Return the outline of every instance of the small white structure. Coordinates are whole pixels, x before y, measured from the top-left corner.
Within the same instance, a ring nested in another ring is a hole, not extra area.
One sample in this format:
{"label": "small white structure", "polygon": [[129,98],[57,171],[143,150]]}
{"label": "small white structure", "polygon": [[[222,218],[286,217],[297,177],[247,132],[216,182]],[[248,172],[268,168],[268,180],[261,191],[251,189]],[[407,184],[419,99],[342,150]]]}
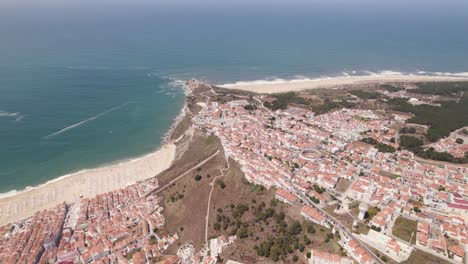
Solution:
{"label": "small white structure", "polygon": [[366,213],[368,209],[368,205],[365,203],[360,203],[359,208],[359,212],[358,219],[362,221],[363,221]]}
{"label": "small white structure", "polygon": [[217,238],[215,238],[210,240],[210,254],[211,258],[215,259],[219,256],[218,255],[222,253],[224,247],[233,243],[236,238],[236,236],[231,236],[227,238],[225,236],[221,236]]}

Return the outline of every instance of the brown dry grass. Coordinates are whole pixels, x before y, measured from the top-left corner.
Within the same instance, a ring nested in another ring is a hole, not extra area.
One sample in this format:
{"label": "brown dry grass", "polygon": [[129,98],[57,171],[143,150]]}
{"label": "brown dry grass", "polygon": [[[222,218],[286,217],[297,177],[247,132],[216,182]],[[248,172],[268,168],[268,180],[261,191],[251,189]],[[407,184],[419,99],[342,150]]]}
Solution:
{"label": "brown dry grass", "polygon": [[[213,177],[217,176],[221,173],[219,167],[224,165],[224,157],[221,151],[217,156],[205,164],[199,169],[193,171],[165,190],[160,193],[162,200],[161,204],[164,208],[163,213],[165,217],[166,224],[162,232],[172,233],[177,232],[180,237],[179,242],[170,247],[168,251],[169,254],[176,252],[179,244],[192,241],[197,251],[200,250],[204,241],[206,207],[210,188],[209,184]],[[163,186],[179,175],[192,167],[197,163],[217,151],[216,150],[221,149],[220,142],[197,132],[194,136],[193,140],[185,153],[166,171],[160,175],[160,186]],[[201,175],[202,179],[198,181],[194,180],[196,175]]]}
{"label": "brown dry grass", "polygon": [[[265,190],[246,182],[243,173],[241,172],[237,163],[230,161],[231,168],[222,179],[227,187],[223,189],[217,184],[212,197],[212,205],[209,222],[209,237],[216,237],[223,234],[227,235],[235,229],[234,227],[228,227],[224,230],[222,226],[219,231],[215,230],[214,225],[217,220],[217,215],[231,216],[232,211],[230,208],[231,204],[235,206],[242,204],[247,205],[249,208],[240,219],[242,223],[248,224],[248,230],[249,236],[243,239],[239,238],[223,252],[222,256],[225,260],[229,259],[245,263],[275,263],[269,258],[259,257],[253,247],[268,239],[272,239],[278,235],[276,232],[277,226],[275,220],[271,218],[267,220],[268,224],[262,221],[256,223],[254,211],[256,207],[263,202],[266,204],[265,208],[269,208],[272,200],[274,200],[275,189]],[[311,240],[311,244],[306,246],[304,252],[297,250],[293,253],[289,255],[285,261],[280,263],[288,263],[292,262],[292,256],[296,254],[299,258],[298,263],[305,263],[306,260],[304,256],[309,249],[314,248],[338,254],[341,250],[335,238],[331,239],[325,243],[327,236],[332,230],[310,223],[306,223],[315,227],[316,232],[313,234],[308,234],[305,227],[306,222],[300,213],[302,205],[299,201],[292,206],[279,202],[273,207],[276,213],[284,212],[286,216],[285,221],[289,224],[296,220],[302,224],[303,230],[298,237],[302,239],[305,235]],[[222,213],[218,212],[218,209],[222,209]]]}

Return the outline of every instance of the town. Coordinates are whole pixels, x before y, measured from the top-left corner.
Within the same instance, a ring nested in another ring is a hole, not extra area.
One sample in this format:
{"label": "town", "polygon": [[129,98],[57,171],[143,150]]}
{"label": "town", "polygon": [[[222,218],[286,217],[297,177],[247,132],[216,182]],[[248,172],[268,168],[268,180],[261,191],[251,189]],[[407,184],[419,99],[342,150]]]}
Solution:
{"label": "town", "polygon": [[[202,133],[220,139],[220,149],[160,187],[159,177],[139,181],[122,189],[100,194],[71,203],[64,203],[51,209],[38,212],[30,218],[0,227],[0,263],[133,263],[189,263],[193,264],[240,263],[232,260],[223,261],[223,250],[241,239],[234,235],[209,236],[209,209],[206,217],[205,242],[200,250],[190,241],[180,241],[181,227],[177,227],[178,232],[167,232],[162,197],[161,192],[192,171],[201,170],[200,166],[221,153],[229,165],[229,159],[238,164],[243,176],[251,185],[274,190],[274,199],[297,210],[303,220],[330,232],[342,250],[340,255],[314,247],[308,247],[303,256],[309,264],[322,263],[384,263],[389,260],[399,263],[407,261],[415,250],[432,255],[449,263],[464,263],[468,247],[468,231],[466,223],[468,205],[466,181],[468,174],[467,166],[441,162],[430,162],[401,147],[401,138],[411,114],[395,111],[340,108],[320,114],[295,106],[275,110],[265,107],[272,98],[265,95],[244,95],[224,96],[232,100],[216,100],[217,93],[212,86],[193,81],[188,83],[194,93],[187,98],[192,104],[191,127]],[[434,149],[447,151],[458,157],[466,149],[466,144],[458,144],[455,139],[443,139],[431,144]],[[212,192],[215,180],[223,176],[223,172],[210,183]],[[167,253],[171,247],[178,250]]]}
{"label": "town", "polygon": [[[342,245],[350,257],[360,263],[382,263],[364,244],[370,244],[382,253],[397,262],[405,261],[415,247],[453,263],[460,263],[464,258],[468,243],[466,220],[468,207],[466,180],[468,171],[466,167],[447,164],[437,166],[418,161],[412,152],[398,149],[398,127],[402,127],[411,116],[405,113],[388,113],[369,110],[343,109],[316,116],[312,112],[299,108],[273,111],[262,106],[257,106],[243,99],[225,103],[213,102],[207,104],[194,120],[197,126],[219,137],[226,153],[241,165],[246,178],[253,183],[270,188],[277,188],[277,198],[287,203],[294,203],[299,199],[304,205],[301,213],[304,218],[340,233]],[[326,205],[337,202],[338,206],[334,211],[339,214],[347,214],[353,207],[358,207],[360,212],[354,217],[353,230],[359,225],[367,225],[370,229],[367,234],[360,234],[347,229],[328,212],[324,210]],[[392,235],[392,228],[398,218],[417,222],[417,228],[408,242]],[[370,144],[364,142],[367,137],[395,151],[382,151]],[[335,189],[341,182],[349,183],[343,192]],[[319,257],[312,257],[309,263],[327,263]],[[264,101],[267,96],[259,96],[253,99]],[[369,214],[371,208],[377,213]]]}

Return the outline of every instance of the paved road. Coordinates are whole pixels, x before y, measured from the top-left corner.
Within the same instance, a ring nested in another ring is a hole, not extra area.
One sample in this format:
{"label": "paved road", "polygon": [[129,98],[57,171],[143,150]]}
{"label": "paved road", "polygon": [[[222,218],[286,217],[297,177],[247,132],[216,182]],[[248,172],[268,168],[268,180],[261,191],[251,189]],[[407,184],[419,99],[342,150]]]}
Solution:
{"label": "paved road", "polygon": [[338,221],[332,216],[325,211],[323,210],[314,203],[306,196],[299,191],[294,185],[293,187],[295,193],[301,197],[304,202],[311,206],[315,208],[320,212],[327,217],[329,223],[330,222],[334,226],[336,230],[341,231],[351,238],[358,242],[359,245],[365,249],[368,253],[374,257],[376,262],[380,264],[384,264],[384,262],[378,257],[365,245],[350,232]]}
{"label": "paved road", "polygon": [[165,185],[156,189],[148,195],[153,194],[157,194],[161,192],[179,180],[188,174],[206,163],[215,157],[220,151],[221,150],[217,150],[216,152],[208,157],[202,161],[194,165],[194,166],[178,176]]}

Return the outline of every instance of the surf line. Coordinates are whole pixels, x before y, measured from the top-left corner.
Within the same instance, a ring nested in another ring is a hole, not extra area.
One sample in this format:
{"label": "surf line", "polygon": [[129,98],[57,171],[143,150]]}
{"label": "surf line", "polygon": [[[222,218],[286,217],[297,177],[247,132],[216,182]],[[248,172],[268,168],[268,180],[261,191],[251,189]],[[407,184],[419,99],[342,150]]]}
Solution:
{"label": "surf line", "polygon": [[58,131],[52,133],[44,137],[44,139],[48,139],[55,136],[63,133],[67,131],[82,125],[86,123],[96,119],[109,113],[119,109],[130,103],[128,102],[122,104],[106,110],[98,114],[87,119],[83,120],[79,122],[66,127]]}

